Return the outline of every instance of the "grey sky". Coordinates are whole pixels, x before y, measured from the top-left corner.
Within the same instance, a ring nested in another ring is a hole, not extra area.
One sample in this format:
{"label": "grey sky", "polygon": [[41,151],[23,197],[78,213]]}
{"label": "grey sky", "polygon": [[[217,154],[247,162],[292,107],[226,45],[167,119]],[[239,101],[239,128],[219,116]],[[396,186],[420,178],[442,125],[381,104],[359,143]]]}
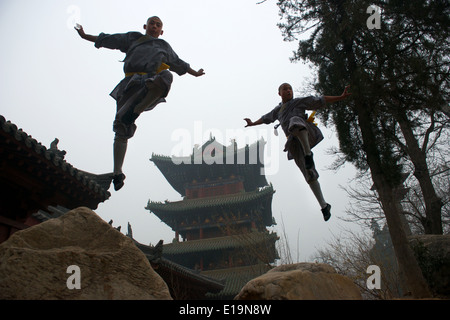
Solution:
{"label": "grey sky", "polygon": [[[343,224],[337,217],[344,217],[348,199],[340,187],[355,175],[350,165],[337,173],[325,169],[334,160],[325,150],[338,143],[333,130],[322,127],[325,139],[313,150],[325,199],[332,205],[332,219],[325,224],[316,200],[293,161],[287,161],[283,148],[285,139],[282,135],[274,136],[272,125],[244,129],[244,117],[256,120],[280,102],[277,89],[282,82],[288,82],[301,93],[312,76],[308,65],[288,61],[297,44],[284,42],[277,25],[279,18],[275,0],[256,5],[256,0],[204,1],[193,0],[145,1],[132,0],[120,1],[1,0],[0,5],[0,39],[3,44],[1,55],[0,114],[48,147],[55,137],[60,139],[59,148],[67,151],[66,160],[77,168],[98,174],[112,172],[112,123],[115,113],[115,101],[108,95],[123,76],[123,53],[106,49],[96,49],[92,43],[82,40],[72,26],[78,21],[89,34],[140,31],[149,16],[158,15],[164,23],[162,38],[169,42],[178,55],[195,69],[204,68],[207,75],[199,78],[174,75],[174,82],[166,102],[139,117],[136,135],[130,140],[124,167],[127,178],[123,189],[116,193],[111,187],[112,197],[95,211],[106,220],[113,219],[115,226],[121,225],[124,232],[129,221],[135,237],[139,242],[156,244],[160,239],[171,242],[175,234],[145,208],[147,201],[181,200],[181,196],[173,190],[153,163],[148,160],[153,154],[171,155],[205,142],[212,133],[222,144],[229,145],[229,138],[236,138],[239,148],[262,136],[267,140],[267,158],[274,166],[266,179],[274,185],[273,214],[278,224],[273,229],[282,236],[281,215],[294,259],[306,260],[334,234],[338,234]],[[342,92],[331,92],[327,95],[338,95]],[[188,142],[190,147],[181,147]]]}

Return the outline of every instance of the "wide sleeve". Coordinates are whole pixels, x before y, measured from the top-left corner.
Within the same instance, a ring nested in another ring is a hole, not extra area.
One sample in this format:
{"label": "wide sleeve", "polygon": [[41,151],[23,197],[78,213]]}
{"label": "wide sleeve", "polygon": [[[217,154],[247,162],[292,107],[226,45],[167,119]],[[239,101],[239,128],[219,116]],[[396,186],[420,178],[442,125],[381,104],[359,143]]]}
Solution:
{"label": "wide sleeve", "polygon": [[325,97],[321,96],[318,97],[314,96],[310,96],[308,97],[298,98],[294,99],[295,106],[293,107],[296,107],[308,110],[315,110],[326,107]]}
{"label": "wide sleeve", "polygon": [[280,106],[278,106],[273,109],[273,110],[266,114],[261,117],[262,120],[264,124],[269,124],[275,122],[277,119],[278,121],[278,115],[280,108]]}
{"label": "wide sleeve", "polygon": [[177,73],[180,76],[184,74],[189,70],[190,66],[189,64],[178,57],[178,56],[168,43],[167,42],[166,53],[166,57],[167,61],[164,63],[166,63],[170,66],[170,70]]}
{"label": "wide sleeve", "polygon": [[100,33],[94,45],[96,48],[100,48],[117,49],[125,53],[127,52],[132,42],[143,35],[138,32],[128,32],[130,33],[114,34],[110,34]]}

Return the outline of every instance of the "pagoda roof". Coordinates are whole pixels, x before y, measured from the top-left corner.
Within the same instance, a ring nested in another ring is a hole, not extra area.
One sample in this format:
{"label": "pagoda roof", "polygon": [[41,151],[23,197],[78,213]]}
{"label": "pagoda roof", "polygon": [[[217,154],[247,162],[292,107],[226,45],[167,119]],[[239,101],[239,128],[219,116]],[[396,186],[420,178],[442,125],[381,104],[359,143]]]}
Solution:
{"label": "pagoda roof", "polygon": [[206,209],[225,205],[232,206],[241,206],[254,201],[258,201],[262,199],[271,197],[275,192],[272,185],[253,191],[208,197],[189,199],[184,199],[180,201],[170,202],[171,201],[159,202],[153,202],[149,200],[148,204],[146,208],[157,215],[161,213],[167,213],[167,214],[179,212],[196,211],[196,212],[200,209]]}
{"label": "pagoda roof", "polygon": [[62,216],[66,213],[70,211],[70,210],[59,205],[55,206],[57,207],[51,206],[50,206],[45,210],[40,209],[35,213],[31,215],[36,219],[41,222],[47,221],[51,219],[57,218]]}
{"label": "pagoda roof", "polygon": [[176,281],[176,286],[183,287],[187,291],[195,287],[198,292],[196,293],[201,295],[194,297],[198,299],[203,298],[206,293],[217,293],[224,288],[224,283],[220,278],[214,277],[214,278],[201,274],[200,272],[183,266],[161,256],[166,245],[158,249],[158,245],[154,246],[146,245],[140,243],[130,236],[129,236],[137,247],[142,251],[154,268],[156,266],[156,271],[169,285]]}
{"label": "pagoda roof", "polygon": [[259,245],[267,243],[268,241],[273,242],[277,241],[279,238],[276,233],[262,232],[252,232],[228,236],[186,241],[182,242],[175,242],[164,245],[163,249],[164,255],[171,256],[205,252],[208,251],[220,251],[228,249],[233,249],[237,247],[242,247]]}
{"label": "pagoda roof", "polygon": [[14,124],[0,115],[0,150],[1,160],[0,181],[3,190],[1,198],[2,215],[13,217],[29,215],[41,209],[45,210],[50,206],[60,205],[70,209],[81,206],[85,206],[93,209],[97,208],[98,204],[106,200],[111,196],[108,190],[112,177],[110,173],[99,175],[79,170],[64,160],[65,151],[57,149],[57,138],[48,149]]}
{"label": "pagoda roof", "polygon": [[260,188],[254,191],[208,197],[189,199],[173,202],[166,201],[164,202],[153,202],[149,200],[146,209],[158,216],[161,220],[170,226],[175,230],[176,220],[178,217],[182,217],[187,214],[197,214],[201,212],[209,212],[214,208],[220,208],[222,211],[225,207],[229,210],[238,209],[248,206],[255,208],[261,208],[265,225],[273,225],[271,207],[272,197],[275,192],[271,184],[263,188]]}
{"label": "pagoda roof", "polygon": [[201,273],[206,276],[217,279],[224,279],[224,286],[223,290],[218,293],[208,293],[206,296],[211,299],[233,299],[240,291],[249,281],[258,277],[272,269],[272,266],[265,264],[259,264],[255,265],[247,266],[203,271]]}
{"label": "pagoda roof", "polygon": [[211,180],[217,180],[219,177],[226,178],[233,176],[243,177],[244,189],[248,191],[267,185],[267,181],[263,172],[264,166],[263,160],[265,141],[261,139],[252,144],[239,149],[235,142],[227,148],[212,138],[200,147],[195,147],[192,154],[186,157],[166,156],[153,154],[150,160],[155,164],[172,187],[183,196],[185,196],[185,186],[196,181],[201,182]]}

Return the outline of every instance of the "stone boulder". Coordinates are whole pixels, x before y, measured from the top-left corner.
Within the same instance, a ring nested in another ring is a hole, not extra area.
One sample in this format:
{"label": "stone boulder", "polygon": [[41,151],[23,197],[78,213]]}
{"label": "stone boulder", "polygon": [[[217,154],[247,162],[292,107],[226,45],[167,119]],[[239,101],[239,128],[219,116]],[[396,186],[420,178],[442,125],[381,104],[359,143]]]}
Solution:
{"label": "stone boulder", "polygon": [[143,253],[134,245],[131,239],[125,236],[104,221],[94,212],[87,208],[79,207],[56,219],[52,219],[27,229],[15,233],[6,241],[0,245],[0,299],[124,299],[171,299],[167,285],[153,269]]}
{"label": "stone boulder", "polygon": [[283,265],[275,268],[247,283],[235,298],[237,300],[361,300],[362,296],[356,285],[348,278],[337,273],[331,265],[315,263],[299,263],[297,264]]}
{"label": "stone boulder", "polygon": [[414,235],[409,238],[410,242],[423,274],[430,288],[435,295],[440,296],[450,297],[450,235]]}

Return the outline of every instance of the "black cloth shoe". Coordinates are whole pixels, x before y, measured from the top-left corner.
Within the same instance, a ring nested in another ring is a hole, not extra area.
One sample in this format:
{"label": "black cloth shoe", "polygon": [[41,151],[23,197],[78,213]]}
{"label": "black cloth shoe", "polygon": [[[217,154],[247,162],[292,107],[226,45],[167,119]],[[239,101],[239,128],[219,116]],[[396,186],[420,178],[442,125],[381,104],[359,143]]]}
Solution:
{"label": "black cloth shoe", "polygon": [[119,190],[123,187],[125,178],[126,178],[124,174],[122,172],[121,174],[115,175],[113,177],[113,182],[115,191],[117,191]]}
{"label": "black cloth shoe", "polygon": [[331,210],[331,205],[327,203],[326,207],[322,209],[321,209],[323,216],[324,220],[327,221],[330,219],[331,215],[330,208]]}
{"label": "black cloth shoe", "polygon": [[312,155],[306,155],[305,158],[305,166],[307,170],[309,170],[313,168],[315,166],[313,158],[313,153],[310,154]]}

